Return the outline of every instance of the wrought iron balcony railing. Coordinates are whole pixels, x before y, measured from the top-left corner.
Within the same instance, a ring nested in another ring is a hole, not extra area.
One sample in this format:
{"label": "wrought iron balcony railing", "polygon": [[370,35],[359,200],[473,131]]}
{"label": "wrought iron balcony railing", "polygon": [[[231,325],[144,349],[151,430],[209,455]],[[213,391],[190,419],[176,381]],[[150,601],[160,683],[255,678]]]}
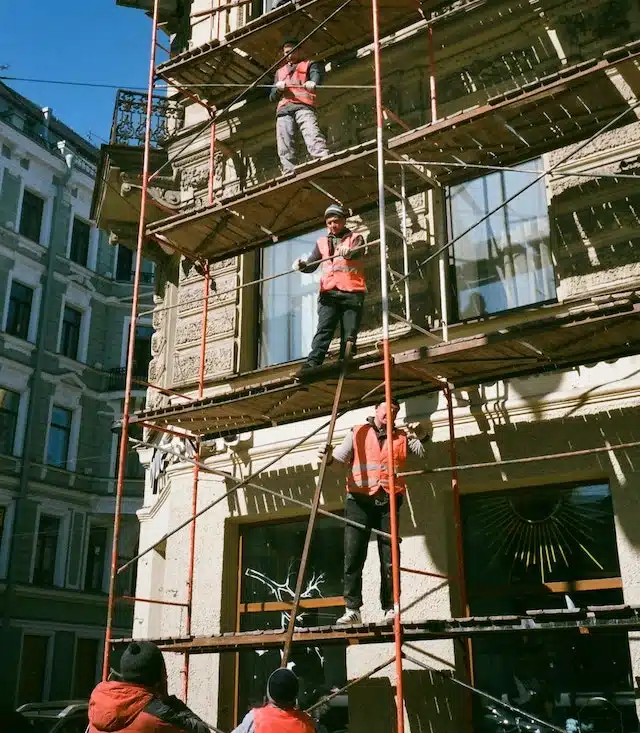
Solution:
{"label": "wrought iron balcony railing", "polygon": [[[128,145],[134,147],[144,145],[147,96],[146,93],[124,90],[118,90],[117,94],[111,131],[110,141],[111,145]],[[184,108],[178,101],[159,95],[153,95],[151,130],[151,147],[161,147],[166,144],[169,139],[181,129],[184,119]]]}

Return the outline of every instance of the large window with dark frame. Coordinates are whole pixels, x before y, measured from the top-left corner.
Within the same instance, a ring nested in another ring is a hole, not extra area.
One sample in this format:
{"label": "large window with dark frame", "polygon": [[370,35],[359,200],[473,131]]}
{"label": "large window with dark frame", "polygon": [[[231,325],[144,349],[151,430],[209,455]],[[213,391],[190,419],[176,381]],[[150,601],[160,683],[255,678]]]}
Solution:
{"label": "large window with dark frame", "polygon": [[47,464],[61,468],[67,468],[69,458],[70,442],[72,419],[72,411],[58,406],[53,406],[51,416],[47,448]]}
{"label": "large window with dark frame", "polygon": [[[556,609],[623,603],[611,492],[606,482],[581,485],[551,486],[475,494],[461,497],[465,566],[470,613],[474,615],[498,615],[523,614],[530,609]],[[582,731],[637,731],[637,725],[627,633],[606,631],[588,635],[558,632],[552,635],[531,634],[486,636],[473,641],[473,662],[476,687],[568,731],[572,720],[581,721]],[[487,733],[502,733],[511,717],[508,710],[476,700],[476,726]]]}
{"label": "large window with dark frame", "polygon": [[[245,631],[270,628],[278,629],[285,628],[289,619],[288,610],[292,601],[307,527],[307,520],[264,523],[242,527],[240,538],[239,598],[237,614],[237,631]],[[342,593],[343,561],[343,527],[332,520],[322,518],[317,520],[309,556],[300,612],[295,625],[309,627],[333,624],[344,611]],[[297,647],[292,648],[290,664],[300,681],[300,707],[305,708],[333,690],[346,685],[346,659],[344,647]],[[250,708],[263,704],[268,676],[282,663],[279,650],[262,651],[250,650],[237,654],[237,680],[236,719],[241,720]],[[324,711],[321,721],[330,732],[346,729],[346,707],[338,700]]]}
{"label": "large window with dark frame", "polygon": [[[556,296],[554,273],[550,244],[550,226],[544,178],[536,182],[541,161],[535,160],[508,170],[500,171],[451,187],[448,195],[450,232],[452,236],[461,238],[453,245],[452,254],[458,316],[462,320],[480,317],[525,306],[553,301]],[[529,183],[529,188],[506,205],[499,205]],[[463,234],[472,225],[498,206],[497,211],[480,224]]]}
{"label": "large window with dark frame", "polygon": [[78,264],[86,267],[88,262],[89,246],[90,242],[91,228],[89,224],[78,217],[74,217],[70,246],[69,259]]}
{"label": "large window with dark frame", "polygon": [[59,517],[42,514],[39,519],[36,541],[33,580],[33,584],[50,586],[54,585],[57,555],[61,521]]}
{"label": "large window with dark frame", "polygon": [[60,354],[74,360],[78,360],[81,327],[83,314],[81,310],[65,305],[63,312],[61,328],[60,349]]}
{"label": "large window with dark frame", "polygon": [[39,243],[41,234],[42,222],[44,210],[44,201],[41,197],[30,191],[25,189],[23,193],[23,198],[20,218],[19,233],[34,242]]}
{"label": "large window with dark frame", "polygon": [[11,284],[11,288],[9,300],[6,327],[6,332],[21,339],[28,339],[32,305],[33,299],[33,289],[13,279]]}
{"label": "large window with dark frame", "polygon": [[[262,287],[261,300],[259,366],[263,367],[295,360],[308,355],[317,325],[317,300],[321,272],[319,267],[314,274],[290,273],[282,277],[265,282]],[[262,277],[267,278],[290,270],[293,261],[311,254],[319,237],[327,232],[323,229],[307,233],[262,249]]]}
{"label": "large window with dark frame", "polygon": [[14,455],[15,442],[20,401],[20,394],[0,387],[0,454],[9,455]]}

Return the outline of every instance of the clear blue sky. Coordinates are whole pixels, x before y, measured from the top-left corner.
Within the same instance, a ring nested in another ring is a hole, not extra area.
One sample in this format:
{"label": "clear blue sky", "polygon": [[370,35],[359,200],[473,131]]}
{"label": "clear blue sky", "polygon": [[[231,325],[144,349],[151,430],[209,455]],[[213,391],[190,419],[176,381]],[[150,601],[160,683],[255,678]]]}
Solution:
{"label": "clear blue sky", "polygon": [[[54,3],[41,0],[22,0],[18,2],[0,0],[0,65],[9,64],[10,68],[0,74],[19,77],[105,83],[127,88],[147,86],[151,22],[143,11],[116,6],[115,0],[64,0]],[[7,84],[40,106],[50,106],[56,116],[85,138],[90,133],[108,140],[116,90],[37,83],[6,81]],[[163,33],[159,38],[166,47],[167,40]],[[102,142],[94,136],[91,141],[98,145]]]}

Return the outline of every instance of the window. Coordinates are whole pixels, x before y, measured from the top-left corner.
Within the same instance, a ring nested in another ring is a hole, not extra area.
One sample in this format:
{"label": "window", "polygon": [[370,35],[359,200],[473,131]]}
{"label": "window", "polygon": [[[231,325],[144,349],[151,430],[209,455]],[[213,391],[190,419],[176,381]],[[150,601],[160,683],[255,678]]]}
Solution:
{"label": "window", "polygon": [[11,285],[6,328],[6,332],[12,335],[26,340],[29,335],[29,329],[33,297],[33,289],[19,282],[14,280]]}
{"label": "window", "polygon": [[4,537],[4,533],[7,511],[7,507],[3,505],[0,505],[0,547],[1,549]]}
{"label": "window", "polygon": [[141,325],[137,325],[135,335],[133,369],[134,367],[134,376],[142,378],[146,380],[148,377],[148,369],[151,358],[151,341],[154,331],[152,326]]}
{"label": "window", "polygon": [[89,248],[91,229],[90,225],[75,216],[73,224],[70,249],[69,258],[74,262],[85,267],[87,266],[88,260]]}
{"label": "window", "polygon": [[[307,520],[246,526],[241,529],[242,576],[238,611],[239,631],[248,631],[266,628],[284,628],[288,621],[287,605],[293,598],[298,568],[296,559],[301,557],[307,526]],[[310,550],[304,594],[305,606],[295,622],[301,626],[332,625],[343,611],[342,584],[343,560],[343,528],[332,520],[318,519]],[[335,647],[296,647],[292,650],[291,665],[301,682],[300,705],[304,710],[333,688],[339,688],[346,684],[346,650]],[[280,651],[257,652],[252,650],[238,653],[238,698],[236,702],[236,718],[241,719],[250,707],[263,702],[268,675],[281,664]],[[332,708],[327,713],[328,718],[335,716],[341,719],[330,725],[323,719],[329,730],[346,728],[346,708]]]}
{"label": "window", "polygon": [[[555,299],[554,271],[551,259],[548,215],[544,180],[541,180],[462,237],[453,247],[458,314],[461,319],[468,319]],[[539,166],[533,161],[506,171],[500,171],[451,188],[449,194],[449,213],[451,233],[455,237],[535,178],[537,174],[529,171]]]}
{"label": "window", "polygon": [[90,528],[87,552],[87,559],[84,588],[87,591],[103,591],[103,579],[107,552],[108,532],[107,527],[93,526]]}
{"label": "window", "polygon": [[20,220],[20,225],[19,230],[20,234],[33,241],[39,243],[44,209],[44,200],[35,194],[25,189],[23,195],[23,199]]}
{"label": "window", "polygon": [[[320,276],[320,267],[313,275],[293,273],[281,278],[264,283],[261,298],[261,322],[259,364],[262,367],[294,360],[303,357],[309,352],[317,324],[317,299]],[[288,270],[295,259],[311,253],[319,236],[325,233],[323,229],[265,248],[262,252],[262,276],[266,277]]]}
{"label": "window", "polygon": [[40,701],[44,700],[48,662],[50,637],[41,635],[29,634],[24,634],[23,638],[18,688],[18,705],[28,702]]}
{"label": "window", "polygon": [[131,282],[134,269],[134,251],[123,246],[118,246],[117,254],[116,273],[116,280],[120,281]]}
{"label": "window", "polygon": [[39,520],[38,531],[36,541],[36,550],[34,566],[33,579],[34,584],[51,586],[54,585],[56,565],[57,552],[61,521],[58,517],[42,514]]}
{"label": "window", "polygon": [[78,354],[82,316],[82,312],[70,306],[64,306],[61,332],[60,349],[60,353],[65,356],[74,360],[78,358]]}
{"label": "window", "polygon": [[[97,682],[98,657],[100,650],[100,643],[98,639],[82,638],[76,638],[76,645],[74,663],[74,681],[72,698],[79,700],[87,700]],[[84,732],[86,725],[87,720],[84,720],[85,728],[78,727],[78,731]]]}
{"label": "window", "polygon": [[71,411],[61,407],[54,406],[52,410],[47,449],[47,464],[66,469],[69,456],[70,438],[72,418],[72,413]]}
{"label": "window", "polygon": [[15,439],[16,435],[20,397],[18,393],[7,390],[0,387],[0,454],[9,455],[14,455]]}
{"label": "window", "polygon": [[[611,494],[607,484],[546,487],[469,495],[462,498],[464,549],[470,611],[474,615],[523,614],[529,609],[580,607],[623,603]],[[569,718],[580,718],[594,730],[637,730],[627,633],[609,631],[591,635],[517,635],[489,637],[473,640],[474,675],[478,687],[564,729]],[[492,718],[491,712],[479,705],[475,712],[478,727]],[[500,731],[501,712],[487,731]]]}

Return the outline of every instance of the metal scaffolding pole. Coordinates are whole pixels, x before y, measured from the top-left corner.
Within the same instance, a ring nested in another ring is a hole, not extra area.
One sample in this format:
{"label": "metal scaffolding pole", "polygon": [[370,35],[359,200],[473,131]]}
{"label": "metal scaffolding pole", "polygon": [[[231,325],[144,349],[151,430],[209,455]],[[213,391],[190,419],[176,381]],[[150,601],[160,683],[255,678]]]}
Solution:
{"label": "metal scaffolding pole", "polygon": [[398,534],[397,500],[394,471],[392,399],[391,382],[391,355],[389,339],[389,316],[386,233],[384,158],[384,115],[382,95],[381,66],[381,47],[378,0],[372,0],[372,10],[376,122],[377,165],[380,250],[380,277],[382,316],[382,335],[385,399],[387,423],[386,445],[389,482],[393,598],[394,604],[394,628],[395,650],[397,733],[404,733],[404,707],[401,610],[400,605],[400,564]]}
{"label": "metal scaffolding pole", "polygon": [[153,106],[153,98],[159,10],[159,0],[154,0],[152,20],[151,45],[148,81],[143,162],[141,202],[137,241],[134,281],[127,355],[125,388],[122,425],[121,429],[114,514],[114,523],[108,600],[102,675],[104,681],[108,678],[109,670],[110,651],[116,593],[116,585],[122,504],[126,466],[133,374],[134,352],[138,304],[140,289],[140,277],[142,269],[142,252],[145,240],[145,223],[150,161],[151,129]]}

